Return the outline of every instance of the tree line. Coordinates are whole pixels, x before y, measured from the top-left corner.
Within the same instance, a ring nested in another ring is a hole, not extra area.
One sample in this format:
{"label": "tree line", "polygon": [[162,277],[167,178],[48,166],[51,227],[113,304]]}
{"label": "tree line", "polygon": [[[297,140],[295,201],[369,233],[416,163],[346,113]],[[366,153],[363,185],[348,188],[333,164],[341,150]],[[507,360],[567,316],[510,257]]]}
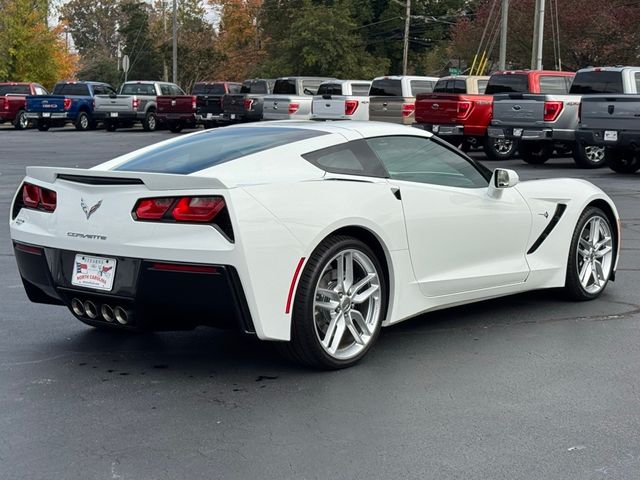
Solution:
{"label": "tree line", "polygon": [[[288,75],[324,75],[345,78],[371,78],[380,75],[401,73],[405,15],[403,0],[178,0],[178,83],[187,90],[198,80],[241,80],[252,77],[274,77]],[[119,59],[124,53],[130,57],[129,79],[172,79],[172,0],[69,0],[55,13],[47,0],[0,0],[0,80],[34,80],[49,86],[58,79],[71,78],[101,80],[117,86],[125,80]],[[409,50],[409,69],[412,74],[441,76],[454,69],[466,72],[477,54],[487,52],[487,73],[496,66],[500,0],[413,0],[410,19]],[[640,2],[611,0],[603,10],[601,0],[551,0],[546,15],[545,68],[556,68],[562,60],[563,69],[572,70],[591,65],[637,63],[640,45],[640,31],[636,27],[640,18]],[[528,68],[530,61],[534,0],[510,0],[508,64],[510,68]],[[57,21],[48,22],[53,14]]]}

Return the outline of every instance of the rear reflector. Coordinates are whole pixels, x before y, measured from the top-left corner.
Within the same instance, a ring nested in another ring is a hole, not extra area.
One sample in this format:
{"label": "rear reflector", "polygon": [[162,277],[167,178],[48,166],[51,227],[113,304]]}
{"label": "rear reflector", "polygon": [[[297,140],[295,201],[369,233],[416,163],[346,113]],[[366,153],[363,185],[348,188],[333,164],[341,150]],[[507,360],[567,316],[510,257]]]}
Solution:
{"label": "rear reflector", "polygon": [[293,275],[288,294],[285,311],[286,315],[290,313],[294,290],[301,270],[304,263],[305,257],[302,257],[299,261]]}
{"label": "rear reflector", "polygon": [[300,106],[300,104],[298,103],[290,103],[288,107],[288,112],[289,114],[293,114],[297,112]]}
{"label": "rear reflector", "polygon": [[346,100],[345,103],[345,115],[349,116],[354,114],[358,107],[359,103],[357,100]]}
{"label": "rear reflector", "polygon": [[153,263],[152,268],[156,270],[168,271],[177,272],[200,273],[214,274],[217,273],[217,268],[212,266],[200,265],[174,264],[172,263]]}
{"label": "rear reflector", "polygon": [[15,249],[23,252],[32,254],[41,255],[43,252],[43,248],[17,243],[14,244]]}

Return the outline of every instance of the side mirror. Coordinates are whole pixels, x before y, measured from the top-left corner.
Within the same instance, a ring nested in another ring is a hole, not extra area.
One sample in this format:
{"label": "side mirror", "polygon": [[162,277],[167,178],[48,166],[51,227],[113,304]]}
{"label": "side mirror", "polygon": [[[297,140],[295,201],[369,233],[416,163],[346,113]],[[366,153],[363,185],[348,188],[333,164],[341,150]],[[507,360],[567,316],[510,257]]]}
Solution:
{"label": "side mirror", "polygon": [[497,168],[494,171],[490,181],[488,192],[490,196],[497,198],[501,196],[502,190],[513,187],[519,183],[519,175],[513,170]]}

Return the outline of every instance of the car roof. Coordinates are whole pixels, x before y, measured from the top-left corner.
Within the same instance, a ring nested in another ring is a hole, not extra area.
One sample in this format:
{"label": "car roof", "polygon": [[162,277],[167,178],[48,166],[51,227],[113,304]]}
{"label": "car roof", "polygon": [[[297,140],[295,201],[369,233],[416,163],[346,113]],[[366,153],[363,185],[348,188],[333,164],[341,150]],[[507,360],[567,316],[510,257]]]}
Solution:
{"label": "car roof", "polygon": [[405,78],[409,80],[417,80],[436,81],[440,79],[439,77],[425,76],[421,76],[399,75],[385,75],[387,76],[382,76],[374,78],[373,80],[383,80],[387,79],[396,80],[400,80]]}
{"label": "car roof", "polygon": [[569,76],[575,75],[575,72],[564,71],[548,70],[504,70],[492,72],[492,75],[512,75],[516,74],[521,75],[535,74],[546,75]]}

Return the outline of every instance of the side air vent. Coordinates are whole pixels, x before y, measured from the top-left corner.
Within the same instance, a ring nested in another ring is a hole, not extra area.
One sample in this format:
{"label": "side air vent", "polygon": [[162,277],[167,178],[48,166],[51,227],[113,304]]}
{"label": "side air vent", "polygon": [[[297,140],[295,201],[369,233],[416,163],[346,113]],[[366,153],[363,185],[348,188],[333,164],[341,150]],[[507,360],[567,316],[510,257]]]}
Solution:
{"label": "side air vent", "polygon": [[546,227],[541,234],[528,251],[527,254],[531,254],[535,252],[546,239],[556,226],[561,218],[566,209],[567,205],[565,204],[558,204],[556,208],[555,212],[552,218]]}
{"label": "side air vent", "polygon": [[59,174],[56,178],[63,180],[79,183],[93,185],[132,185],[143,184],[142,179],[132,178],[120,178],[110,177],[88,176],[79,175]]}

